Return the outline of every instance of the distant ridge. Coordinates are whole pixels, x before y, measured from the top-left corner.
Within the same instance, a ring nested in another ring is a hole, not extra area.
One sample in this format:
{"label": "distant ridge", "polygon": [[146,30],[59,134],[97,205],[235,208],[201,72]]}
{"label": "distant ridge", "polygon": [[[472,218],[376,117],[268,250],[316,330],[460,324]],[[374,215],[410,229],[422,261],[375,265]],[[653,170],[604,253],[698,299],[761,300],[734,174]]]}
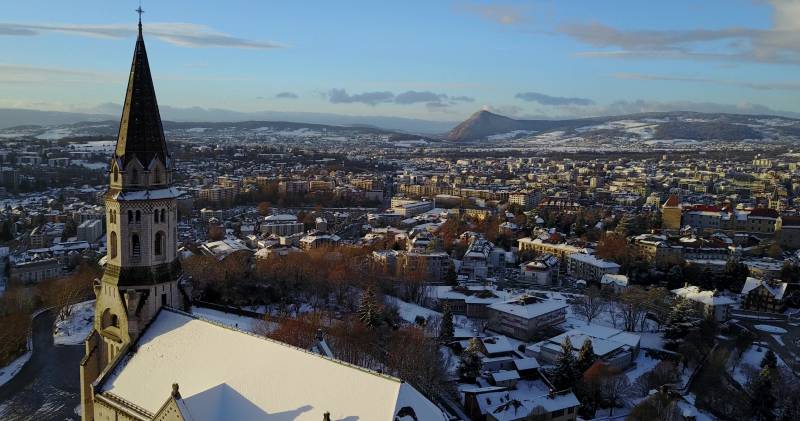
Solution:
{"label": "distant ridge", "polygon": [[[494,136],[512,134],[519,131],[521,135],[559,131],[576,134],[581,130],[584,135],[601,134],[612,136],[617,129],[611,128],[595,128],[589,131],[587,128],[625,120],[653,121],[655,128],[652,138],[657,139],[731,140],[760,139],[765,137],[763,132],[748,126],[748,124],[758,124],[759,119],[778,119],[800,123],[800,120],[788,117],[769,115],[755,115],[693,112],[687,111],[653,112],[614,116],[593,117],[577,119],[551,120],[519,120],[482,110],[473,114],[446,134],[445,139],[454,142],[485,140]],[[798,123],[790,127],[778,127],[772,128],[784,135],[798,136]]]}
{"label": "distant ridge", "polygon": [[[197,107],[181,108],[164,105],[160,107],[162,119],[175,122],[231,122],[266,121],[353,127],[357,126],[378,128],[390,131],[433,135],[444,133],[456,123],[452,121],[440,121],[388,116],[355,116],[329,113],[276,111],[244,112],[222,109],[209,109]],[[30,109],[0,108],[0,129],[28,125],[49,126],[78,123],[90,121],[113,120],[119,121],[121,108],[114,104],[106,104],[95,113],[48,111]]]}

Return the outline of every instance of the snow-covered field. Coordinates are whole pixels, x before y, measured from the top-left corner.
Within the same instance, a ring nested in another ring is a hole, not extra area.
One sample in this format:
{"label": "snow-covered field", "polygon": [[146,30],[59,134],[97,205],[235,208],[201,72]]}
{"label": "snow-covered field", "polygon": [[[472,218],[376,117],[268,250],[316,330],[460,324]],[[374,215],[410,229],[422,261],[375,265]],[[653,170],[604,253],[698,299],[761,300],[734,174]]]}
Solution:
{"label": "snow-covered field", "polygon": [[11,362],[8,366],[0,368],[0,387],[6,383],[12,379],[23,367],[28,361],[31,357],[32,353],[29,351],[24,354],[15,360]]}
{"label": "snow-covered field", "polygon": [[82,343],[91,331],[93,326],[95,300],[92,300],[72,305],[71,312],[69,316],[64,319],[60,318],[56,320],[53,334],[55,345],[78,345]]}

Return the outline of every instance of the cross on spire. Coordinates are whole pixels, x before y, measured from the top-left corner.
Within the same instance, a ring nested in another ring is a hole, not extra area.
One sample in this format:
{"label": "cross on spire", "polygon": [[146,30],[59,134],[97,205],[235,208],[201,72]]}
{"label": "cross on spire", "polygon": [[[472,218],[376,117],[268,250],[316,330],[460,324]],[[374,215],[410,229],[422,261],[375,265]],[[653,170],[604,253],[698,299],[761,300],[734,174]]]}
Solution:
{"label": "cross on spire", "polygon": [[139,32],[141,33],[142,29],[142,15],[144,12],[144,11],[141,6],[141,0],[139,3],[139,7],[136,9],[135,10],[138,14],[139,18],[138,25]]}

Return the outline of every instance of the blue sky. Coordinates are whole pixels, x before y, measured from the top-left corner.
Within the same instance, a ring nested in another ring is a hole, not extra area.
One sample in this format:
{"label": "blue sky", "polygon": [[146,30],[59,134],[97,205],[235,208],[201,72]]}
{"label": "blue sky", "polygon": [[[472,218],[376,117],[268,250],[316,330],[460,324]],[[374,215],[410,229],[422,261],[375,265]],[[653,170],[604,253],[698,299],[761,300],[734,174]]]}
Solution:
{"label": "blue sky", "polygon": [[[160,104],[176,107],[220,108],[241,111],[307,111],[357,115],[382,115],[456,121],[483,107],[517,117],[565,117],[676,109],[800,114],[800,0],[689,0],[651,1],[605,0],[451,1],[447,0],[359,1],[169,1],[143,3],[145,35]],[[81,0],[67,2],[29,0],[5,4],[0,23],[0,106],[73,111],[102,111],[122,102],[135,36],[137,1]]]}

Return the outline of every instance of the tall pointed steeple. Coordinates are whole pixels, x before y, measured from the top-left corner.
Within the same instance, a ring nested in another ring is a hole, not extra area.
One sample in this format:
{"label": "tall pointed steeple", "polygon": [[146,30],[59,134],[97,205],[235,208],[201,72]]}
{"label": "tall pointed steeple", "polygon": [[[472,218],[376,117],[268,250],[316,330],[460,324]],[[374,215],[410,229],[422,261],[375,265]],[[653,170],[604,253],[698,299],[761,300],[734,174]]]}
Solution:
{"label": "tall pointed steeple", "polygon": [[140,7],[137,11],[139,13],[138,36],[133,57],[115,153],[120,169],[124,171],[131,160],[138,159],[143,168],[148,168],[154,158],[159,158],[162,164],[167,168],[171,167],[157,101],[142,33],[141,15],[142,11]]}

